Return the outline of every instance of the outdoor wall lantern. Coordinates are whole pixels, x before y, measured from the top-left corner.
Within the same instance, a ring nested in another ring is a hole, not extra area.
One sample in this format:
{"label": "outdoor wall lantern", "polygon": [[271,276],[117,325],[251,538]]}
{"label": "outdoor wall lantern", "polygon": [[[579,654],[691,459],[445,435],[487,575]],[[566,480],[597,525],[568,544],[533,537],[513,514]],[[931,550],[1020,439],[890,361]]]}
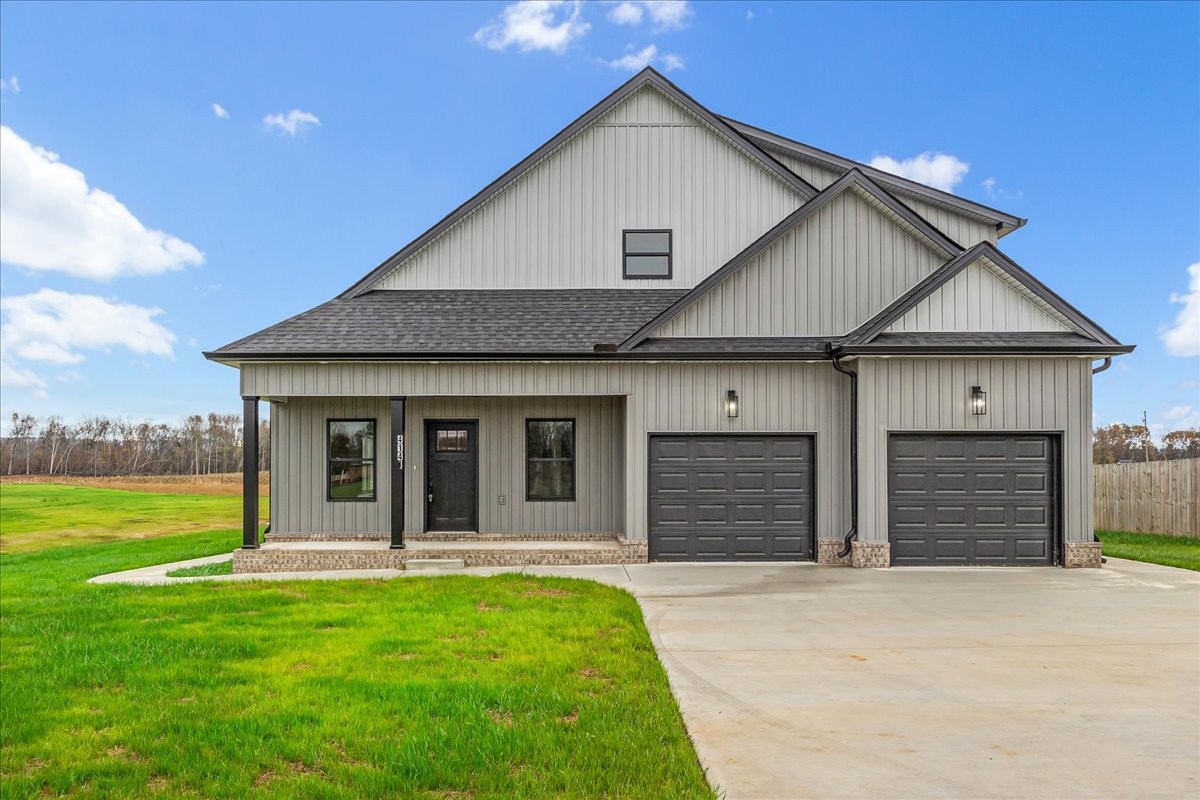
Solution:
{"label": "outdoor wall lantern", "polygon": [[737,418],[739,414],[739,397],[734,389],[727,390],[725,403],[726,409],[727,418]]}
{"label": "outdoor wall lantern", "polygon": [[970,394],[970,400],[971,410],[973,415],[987,415],[987,394],[982,390],[980,386],[972,386]]}

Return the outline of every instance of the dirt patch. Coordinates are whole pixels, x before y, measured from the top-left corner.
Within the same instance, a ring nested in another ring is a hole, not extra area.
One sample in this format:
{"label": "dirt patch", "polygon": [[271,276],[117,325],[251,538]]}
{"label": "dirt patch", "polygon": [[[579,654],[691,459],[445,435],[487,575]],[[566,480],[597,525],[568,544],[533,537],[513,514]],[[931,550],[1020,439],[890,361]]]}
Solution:
{"label": "dirt patch", "polygon": [[577,724],[579,717],[579,709],[574,709],[569,714],[563,715],[558,717],[558,722],[564,725],[573,727]]}
{"label": "dirt patch", "polygon": [[511,728],[515,722],[511,711],[494,709],[488,709],[487,713],[492,722],[501,726]]}
{"label": "dirt patch", "polygon": [[607,638],[607,637],[625,632],[626,628],[619,626],[614,626],[597,631],[597,635],[602,638]]}
{"label": "dirt patch", "polygon": [[578,673],[582,678],[597,680],[607,683],[611,683],[612,679],[599,670],[591,667],[586,667],[582,669]]}
{"label": "dirt patch", "polygon": [[152,791],[156,792],[165,790],[169,786],[170,780],[164,776],[152,775],[146,780],[146,787]]}
{"label": "dirt patch", "polygon": [[507,608],[501,605],[490,605],[485,601],[481,601],[476,607],[477,611],[486,613],[489,612],[503,612],[507,611]]}
{"label": "dirt patch", "polygon": [[287,762],[288,771],[294,774],[309,775],[324,775],[323,771],[319,768],[298,760]]}
{"label": "dirt patch", "polygon": [[397,652],[383,655],[382,658],[406,661],[416,658],[416,654],[405,652]]}
{"label": "dirt patch", "polygon": [[264,770],[258,774],[252,783],[252,786],[258,787],[270,785],[275,778],[275,773],[271,770]]}
{"label": "dirt patch", "polygon": [[180,697],[177,702],[180,704],[187,704],[195,702],[196,698],[192,696],[187,696],[183,697]]}
{"label": "dirt patch", "polygon": [[554,597],[558,598],[571,596],[575,593],[566,590],[548,587],[541,587],[543,588],[530,589],[523,592],[523,596],[528,597]]}
{"label": "dirt patch", "polygon": [[106,750],[106,754],[111,758],[119,759],[135,763],[141,763],[147,760],[135,751],[130,750],[124,746],[120,745],[116,745]]}
{"label": "dirt patch", "polygon": [[293,670],[300,671],[307,670],[311,668],[311,664],[304,662],[300,662],[293,665]]}
{"label": "dirt patch", "polygon": [[25,761],[22,771],[25,776],[30,776],[42,770],[47,764],[45,760],[37,757],[33,757]]}

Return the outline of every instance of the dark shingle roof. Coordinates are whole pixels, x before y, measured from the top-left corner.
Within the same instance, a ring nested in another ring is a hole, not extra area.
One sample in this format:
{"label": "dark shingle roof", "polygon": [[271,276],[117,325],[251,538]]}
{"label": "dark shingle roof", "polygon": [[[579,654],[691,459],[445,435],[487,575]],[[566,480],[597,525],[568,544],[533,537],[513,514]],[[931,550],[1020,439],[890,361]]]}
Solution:
{"label": "dark shingle roof", "polygon": [[617,344],[687,292],[683,290],[653,289],[558,289],[550,290],[376,290],[354,297],[336,299],[211,352],[211,357],[243,357],[251,355],[333,355],[362,354],[379,355],[465,353],[509,354],[548,353],[592,353],[596,344]]}

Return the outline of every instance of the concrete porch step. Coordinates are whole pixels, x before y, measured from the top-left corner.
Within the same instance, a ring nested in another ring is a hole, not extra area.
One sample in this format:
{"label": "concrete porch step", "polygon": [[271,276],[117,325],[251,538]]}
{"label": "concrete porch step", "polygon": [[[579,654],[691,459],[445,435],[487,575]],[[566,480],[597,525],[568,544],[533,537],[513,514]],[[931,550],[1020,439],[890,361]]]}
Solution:
{"label": "concrete porch step", "polygon": [[460,570],[465,568],[466,564],[465,559],[445,558],[421,558],[417,559],[409,559],[403,563],[405,571],[431,571]]}

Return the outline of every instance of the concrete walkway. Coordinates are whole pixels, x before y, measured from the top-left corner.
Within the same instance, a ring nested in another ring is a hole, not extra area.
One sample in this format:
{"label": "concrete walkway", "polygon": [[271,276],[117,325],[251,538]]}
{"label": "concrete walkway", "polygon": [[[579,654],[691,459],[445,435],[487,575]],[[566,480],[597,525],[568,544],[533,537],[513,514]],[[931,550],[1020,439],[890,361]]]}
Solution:
{"label": "concrete walkway", "polygon": [[[801,564],[649,565],[573,567],[475,568],[446,573],[480,575],[507,573],[591,579],[626,589],[637,598],[704,768],[728,800],[791,800],[795,798],[1168,798],[1197,796],[1200,785],[1200,573],[1110,558],[1102,570],[1038,568],[913,568],[858,570]],[[325,573],[277,573],[166,580],[167,569],[229,558],[216,556],[96,578],[93,582],[165,583],[201,580],[269,580],[404,576],[396,570]]]}
{"label": "concrete walkway", "polygon": [[363,578],[376,579],[387,579],[404,576],[404,571],[392,569],[360,570],[338,570],[318,572],[290,572],[234,574],[210,576],[168,577],[166,573],[188,567],[197,566],[231,560],[233,554],[221,554],[91,577],[87,582],[93,584],[168,585],[194,582],[213,581],[235,582],[259,580],[338,580]]}

